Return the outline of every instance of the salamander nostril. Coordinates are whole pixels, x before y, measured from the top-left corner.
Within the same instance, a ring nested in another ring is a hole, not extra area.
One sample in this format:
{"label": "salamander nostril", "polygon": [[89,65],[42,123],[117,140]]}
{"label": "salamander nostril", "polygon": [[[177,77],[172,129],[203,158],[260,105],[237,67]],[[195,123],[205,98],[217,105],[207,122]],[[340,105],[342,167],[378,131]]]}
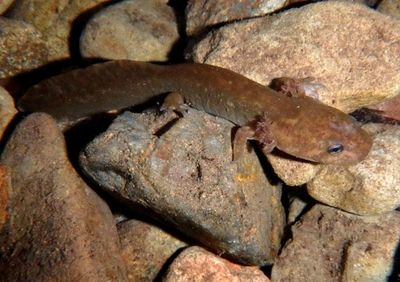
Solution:
{"label": "salamander nostril", "polygon": [[344,148],[342,144],[335,144],[330,146],[329,146],[327,151],[329,152],[327,153],[334,155],[332,154],[337,154],[343,151]]}

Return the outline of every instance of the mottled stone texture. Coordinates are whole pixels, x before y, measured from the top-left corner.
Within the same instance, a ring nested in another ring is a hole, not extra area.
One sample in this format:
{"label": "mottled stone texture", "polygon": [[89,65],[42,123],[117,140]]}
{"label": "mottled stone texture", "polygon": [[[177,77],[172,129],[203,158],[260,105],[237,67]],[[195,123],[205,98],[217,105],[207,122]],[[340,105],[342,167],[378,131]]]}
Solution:
{"label": "mottled stone texture", "polygon": [[10,77],[33,69],[44,64],[47,60],[47,48],[42,35],[35,27],[22,21],[9,19],[0,16],[0,79]]}
{"label": "mottled stone texture", "polygon": [[1,0],[0,3],[0,15],[4,13],[12,4],[15,1],[13,0]]}
{"label": "mottled stone texture", "polygon": [[161,221],[174,227],[189,236],[199,241],[218,254],[227,256],[241,263],[260,265],[273,262],[280,245],[284,216],[280,200],[280,191],[278,187],[274,187],[269,184],[254,152],[244,153],[242,158],[232,162],[232,124],[224,120],[188,108],[183,118],[178,119],[173,125],[169,124],[160,130],[160,124],[165,124],[165,117],[156,118],[153,114],[136,114],[126,113],[119,117],[107,131],[92,142],[83,152],[80,158],[83,169],[89,176],[106,190],[133,207],[139,207],[146,210]]}
{"label": "mottled stone texture", "polygon": [[70,57],[69,42],[72,32],[73,27],[77,20],[86,13],[90,13],[92,9],[96,9],[105,3],[110,2],[110,0],[55,0],[51,1],[45,0],[17,0],[9,14],[11,18],[22,20],[33,25],[43,34],[46,39],[46,45],[49,51],[49,61],[65,59]]}
{"label": "mottled stone texture", "polygon": [[7,184],[9,192],[7,203],[8,216],[0,233],[0,272],[2,281],[125,281],[126,274],[120,254],[117,234],[112,215],[107,205],[81,179],[68,161],[65,150],[64,137],[57,127],[55,121],[45,114],[38,113],[29,116],[21,122],[13,133],[1,157],[1,162],[10,172],[11,183]]}
{"label": "mottled stone texture", "polygon": [[14,105],[14,100],[4,88],[0,86],[0,139],[2,138],[3,134],[10,122],[14,117],[17,112],[17,111]]}
{"label": "mottled stone texture", "polygon": [[235,264],[211,253],[199,247],[191,247],[184,250],[173,262],[163,280],[165,282],[207,281],[208,282],[268,282],[270,281],[259,268],[255,267],[243,266]]}
{"label": "mottled stone texture", "polygon": [[269,14],[282,8],[291,3],[303,1],[301,0],[243,0],[239,1],[225,0],[189,0],[186,7],[186,31],[188,35],[193,35],[201,31],[210,26],[223,23]]}
{"label": "mottled stone texture", "polygon": [[308,212],[292,228],[293,236],[283,249],[272,269],[271,281],[294,281],[298,282],[319,281],[361,281],[387,281],[388,277],[393,275],[392,270],[396,263],[393,259],[397,249],[400,235],[400,212],[387,213],[376,217],[363,217],[343,212],[339,210],[317,204]]}
{"label": "mottled stone texture", "polygon": [[164,61],[168,60],[171,50],[178,39],[178,28],[173,9],[167,5],[166,0],[136,0],[132,1],[124,1],[102,10],[91,19],[86,26],[82,34],[80,42],[80,48],[82,56],[86,58],[125,59],[144,61]]}
{"label": "mottled stone texture", "polygon": [[120,237],[122,253],[122,258],[126,266],[128,280],[133,282],[138,281],[154,281],[157,276],[161,275],[160,272],[167,263],[171,256],[172,256],[187,244],[163,230],[153,225],[136,220],[126,220],[117,225],[119,237]]}

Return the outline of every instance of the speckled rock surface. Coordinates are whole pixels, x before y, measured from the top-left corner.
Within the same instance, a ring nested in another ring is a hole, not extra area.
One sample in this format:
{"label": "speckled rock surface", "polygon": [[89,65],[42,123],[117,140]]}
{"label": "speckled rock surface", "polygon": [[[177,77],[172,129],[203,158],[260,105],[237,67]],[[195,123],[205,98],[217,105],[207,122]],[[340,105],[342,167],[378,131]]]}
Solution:
{"label": "speckled rock surface", "polygon": [[378,11],[384,14],[390,15],[391,16],[397,19],[400,19],[400,1],[398,0],[382,0],[379,4],[377,8]]}
{"label": "speckled rock surface", "polygon": [[400,63],[400,40],[400,21],[359,4],[343,2],[325,1],[290,10],[276,15],[239,22],[226,26],[209,34],[194,47],[191,53],[194,61],[225,67],[242,74],[263,84],[268,84],[271,79],[282,76],[299,78],[312,77],[326,87],[321,90],[320,98],[323,102],[347,112],[352,111],[362,106],[371,105],[398,94],[400,87],[400,73],[397,68]]}
{"label": "speckled rock surface", "polygon": [[11,174],[9,169],[5,166],[0,164],[0,234],[1,234],[3,226],[7,221],[9,218],[9,211],[8,204],[10,200],[10,195],[12,191],[11,182]]}
{"label": "speckled rock surface", "polygon": [[300,160],[300,159],[295,160],[293,159],[287,158],[287,156],[280,156],[276,154],[267,154],[268,161],[269,161],[274,171],[285,184],[292,186],[297,186],[302,185],[310,181],[316,174],[320,169],[321,165]]}
{"label": "speckled rock surface", "polygon": [[44,39],[41,33],[31,25],[22,21],[9,19],[0,16],[0,28],[1,32],[0,37],[0,79],[5,78],[34,69],[44,64],[47,60],[47,51]]}
{"label": "speckled rock surface", "polygon": [[357,165],[346,167],[325,166],[312,181],[307,184],[308,193],[314,198],[324,203],[353,213],[367,215],[382,213],[393,210],[400,205],[400,126],[380,125],[369,124],[363,127],[370,132],[375,134],[372,148],[366,159]]}
{"label": "speckled rock surface", "polygon": [[286,6],[291,3],[300,2],[297,0],[263,0],[259,1],[249,0],[234,1],[228,0],[216,0],[212,1],[204,0],[189,0],[186,7],[186,31],[189,36],[200,32],[207,27],[236,20],[240,20],[245,18],[249,18],[268,14],[278,10]]}
{"label": "speckled rock surface", "polygon": [[86,58],[127,59],[145,61],[166,61],[171,50],[174,44],[178,39],[178,34],[177,25],[174,12],[165,0],[136,0],[132,1],[125,1],[111,6],[103,10],[94,16],[87,24],[80,40],[80,48],[82,56]]}
{"label": "speckled rock surface", "polygon": [[165,120],[159,119],[150,114],[134,114],[127,112],[120,116],[107,131],[86,147],[80,158],[83,169],[91,178],[105,189],[134,207],[138,206],[148,211],[161,221],[178,229],[186,235],[199,241],[218,254],[222,254],[242,263],[257,265],[272,262],[280,245],[284,216],[280,200],[280,189],[269,184],[254,152],[245,155],[239,160],[232,163],[231,138],[232,124],[224,120],[188,108],[184,118],[179,119],[163,134],[154,134],[159,131],[160,120],[165,124]]}
{"label": "speckled rock surface", "polygon": [[92,12],[93,9],[101,8],[101,4],[109,2],[111,0],[72,0],[68,1],[62,0],[51,1],[45,0],[17,0],[9,14],[11,18],[22,20],[35,26],[43,34],[46,39],[46,45],[49,51],[49,61],[65,59],[70,57],[69,42],[71,31],[75,21],[84,14]]}
{"label": "speckled rock surface", "polygon": [[155,279],[170,257],[180,249],[185,247],[187,244],[157,227],[137,220],[128,220],[118,224],[117,226],[121,244],[122,252],[122,257],[125,263],[127,271],[128,281],[155,281]]}
{"label": "speckled rock surface", "polygon": [[0,15],[4,13],[13,3],[16,0],[4,0],[0,1]]}
{"label": "speckled rock surface", "polygon": [[400,235],[400,212],[393,212],[375,217],[362,217],[343,212],[339,210],[320,205],[316,205],[308,212],[302,218],[292,229],[293,237],[284,247],[272,269],[271,281],[294,281],[298,282],[313,281],[388,281],[388,276],[395,279],[390,281],[396,281],[397,273],[392,268],[397,263],[393,260]]}
{"label": "speckled rock surface", "polygon": [[261,270],[256,267],[243,266],[235,264],[211,253],[199,247],[191,247],[184,250],[173,262],[163,280],[165,282],[207,281],[208,282],[231,282],[235,281],[239,282],[268,282],[270,281]]}
{"label": "speckled rock surface", "polygon": [[118,237],[111,212],[103,200],[88,187],[75,171],[69,162],[66,155],[64,137],[57,127],[55,121],[45,114],[37,113],[29,116],[21,122],[13,133],[1,157],[1,163],[8,168],[11,175],[11,187],[7,203],[9,215],[8,219],[0,233],[0,271],[1,281],[124,281],[126,276],[119,248]]}
{"label": "speckled rock surface", "polygon": [[7,127],[10,122],[13,118],[17,112],[17,111],[14,105],[14,100],[4,88],[0,86],[0,139],[2,138],[3,134]]}

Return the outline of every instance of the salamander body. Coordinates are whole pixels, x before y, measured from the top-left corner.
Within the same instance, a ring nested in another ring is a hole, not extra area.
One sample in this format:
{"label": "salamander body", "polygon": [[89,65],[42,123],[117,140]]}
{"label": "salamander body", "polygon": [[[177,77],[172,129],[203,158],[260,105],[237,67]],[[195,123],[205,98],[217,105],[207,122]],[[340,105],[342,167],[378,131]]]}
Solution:
{"label": "salamander body", "polygon": [[141,62],[119,60],[93,65],[87,68],[72,71],[47,79],[32,87],[19,101],[19,107],[24,111],[40,111],[49,113],[58,120],[72,123],[97,113],[130,107],[141,104],[162,93],[177,92],[182,95],[186,103],[195,108],[226,119],[240,126],[256,125],[254,138],[263,143],[264,133],[273,138],[275,144],[278,149],[298,158],[320,163],[347,164],[356,163],[365,158],[371,148],[371,137],[359,127],[351,117],[344,113],[308,97],[290,97],[224,68],[202,64],[181,64],[165,66]]}

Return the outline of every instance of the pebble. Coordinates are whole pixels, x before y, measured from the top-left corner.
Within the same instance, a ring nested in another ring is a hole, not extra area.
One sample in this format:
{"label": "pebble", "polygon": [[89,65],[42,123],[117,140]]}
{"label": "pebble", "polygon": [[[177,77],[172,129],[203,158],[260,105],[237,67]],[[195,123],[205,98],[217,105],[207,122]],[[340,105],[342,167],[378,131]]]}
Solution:
{"label": "pebble", "polygon": [[160,273],[167,263],[168,259],[187,245],[182,241],[158,227],[138,220],[131,219],[121,222],[117,226],[121,244],[122,254],[122,258],[126,266],[128,281],[155,281],[156,278],[160,276]]}
{"label": "pebble", "polygon": [[[131,208],[140,207],[150,211],[159,220],[177,229],[184,234],[202,243],[215,253],[223,255],[243,264],[260,265],[273,262],[279,248],[285,216],[280,200],[280,188],[270,185],[254,152],[247,154],[239,161],[232,163],[231,137],[232,123],[189,108],[182,118],[177,120],[173,125],[162,119],[163,125],[170,124],[167,128],[160,126],[160,120],[152,114],[134,114],[127,112],[117,118],[109,129],[103,134],[99,136],[83,150],[80,159],[83,171],[94,181],[107,191],[122,198]],[[153,132],[160,132],[161,127],[161,135]]]}
{"label": "pebble", "polygon": [[275,15],[242,21],[228,25],[209,33],[193,47],[187,56],[198,62],[221,66],[242,74],[262,84],[268,85],[273,78],[282,77],[304,78],[310,77],[324,86],[319,93],[319,98],[323,103],[333,106],[346,112],[350,112],[362,107],[378,103],[397,94],[400,87],[400,73],[397,68],[400,63],[400,40],[400,21],[373,10],[361,4],[333,1],[324,1],[279,13]]}
{"label": "pebble", "polygon": [[48,59],[50,62],[70,58],[70,43],[75,37],[79,36],[80,30],[76,29],[78,22],[83,20],[89,14],[102,7],[102,5],[110,1],[108,0],[77,0],[59,1],[37,0],[17,0],[8,14],[10,18],[21,20],[34,26],[42,33],[45,38],[46,45],[48,50]]}
{"label": "pebble", "polygon": [[200,33],[207,28],[219,24],[226,23],[238,20],[266,15],[281,9],[290,4],[302,1],[300,0],[276,0],[272,1],[268,0],[263,0],[259,1],[249,0],[234,1],[226,0],[216,0],[212,1],[202,0],[189,0],[186,7],[186,30],[187,34],[192,36]]}
{"label": "pebble", "polygon": [[102,10],[89,21],[84,30],[80,40],[80,48],[82,56],[86,58],[121,59],[125,59],[143,61],[165,61],[169,59],[169,54],[179,37],[178,31],[178,27],[173,9],[167,5],[166,0],[137,0],[133,1],[124,1],[106,8]]}
{"label": "pebble", "polygon": [[10,95],[4,88],[0,86],[0,139],[2,138],[4,133],[7,128],[7,127],[16,114],[18,112],[17,111],[14,105],[14,101],[12,97]]}
{"label": "pebble", "polygon": [[1,156],[2,168],[6,167],[5,173],[9,172],[11,181],[4,186],[9,190],[7,202],[8,219],[0,234],[0,271],[3,281],[50,281],[56,278],[65,281],[126,281],[125,267],[121,258],[117,232],[111,212],[106,203],[85,184],[69,162],[65,146],[64,137],[51,117],[42,113],[35,113],[24,119],[17,127],[10,138]]}
{"label": "pebble", "polygon": [[[399,226],[400,222],[400,212],[396,211],[373,217],[359,216],[321,205],[316,205],[303,216],[300,221],[292,227],[292,237],[283,248],[272,269],[271,281],[294,281],[299,282],[322,281],[397,281],[394,260],[400,234]],[[390,276],[393,280],[387,280]]]}
{"label": "pebble", "polygon": [[4,0],[0,1],[0,15],[2,15],[14,2],[14,0]]}
{"label": "pebble", "polygon": [[47,54],[48,54],[45,41],[41,33],[33,26],[20,20],[16,20],[0,17],[0,79],[11,77],[36,68],[43,65],[47,62]]}
{"label": "pebble", "polygon": [[196,246],[185,249],[173,262],[163,280],[165,282],[184,282],[188,281],[205,282],[268,282],[270,281],[266,275],[257,267],[245,266],[235,264],[211,253],[202,248]]}

